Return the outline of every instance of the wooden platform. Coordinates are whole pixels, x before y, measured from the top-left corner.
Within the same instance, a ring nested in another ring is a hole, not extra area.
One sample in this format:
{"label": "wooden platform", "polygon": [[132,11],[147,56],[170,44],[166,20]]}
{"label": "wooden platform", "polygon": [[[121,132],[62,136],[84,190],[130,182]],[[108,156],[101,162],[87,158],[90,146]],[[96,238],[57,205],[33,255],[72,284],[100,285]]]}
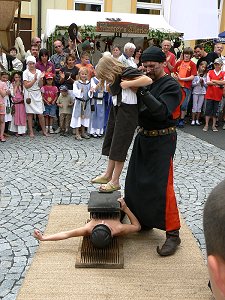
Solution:
{"label": "wooden platform", "polygon": [[85,237],[80,239],[80,243],[78,249],[75,266],[77,268],[92,268],[119,269],[123,268],[124,264],[124,260],[123,249],[122,240],[115,236],[110,244],[107,248],[99,249],[94,247],[91,241],[90,237]]}

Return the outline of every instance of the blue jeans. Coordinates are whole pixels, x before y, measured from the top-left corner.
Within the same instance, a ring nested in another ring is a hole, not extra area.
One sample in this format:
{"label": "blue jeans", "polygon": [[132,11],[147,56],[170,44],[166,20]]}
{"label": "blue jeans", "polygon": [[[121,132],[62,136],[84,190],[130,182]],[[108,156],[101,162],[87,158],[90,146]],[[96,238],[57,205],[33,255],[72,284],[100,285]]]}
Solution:
{"label": "blue jeans", "polygon": [[187,111],[189,100],[190,102],[191,93],[191,89],[185,88],[183,88],[183,89],[185,93],[185,98],[181,106],[181,111]]}

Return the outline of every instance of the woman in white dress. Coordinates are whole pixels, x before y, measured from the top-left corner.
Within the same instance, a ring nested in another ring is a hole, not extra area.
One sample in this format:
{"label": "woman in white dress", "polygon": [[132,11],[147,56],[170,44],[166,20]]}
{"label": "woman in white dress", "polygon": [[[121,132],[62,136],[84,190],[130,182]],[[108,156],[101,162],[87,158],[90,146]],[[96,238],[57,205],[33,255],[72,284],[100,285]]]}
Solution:
{"label": "woman in white dress", "polygon": [[34,138],[33,125],[33,117],[35,113],[38,116],[43,135],[48,136],[48,134],[46,133],[44,117],[43,115],[44,107],[41,91],[41,87],[43,84],[43,77],[46,74],[35,68],[36,60],[34,56],[29,56],[26,58],[27,68],[23,73],[24,96],[25,101],[25,105],[28,121],[29,136]]}

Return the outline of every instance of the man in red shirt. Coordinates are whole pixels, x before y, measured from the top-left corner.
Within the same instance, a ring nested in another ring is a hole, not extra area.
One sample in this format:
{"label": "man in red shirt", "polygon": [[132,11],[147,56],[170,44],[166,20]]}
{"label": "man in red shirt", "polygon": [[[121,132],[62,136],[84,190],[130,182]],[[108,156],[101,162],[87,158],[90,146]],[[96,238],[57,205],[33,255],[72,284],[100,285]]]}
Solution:
{"label": "man in red shirt", "polygon": [[208,127],[210,118],[212,117],[213,121],[212,130],[215,132],[219,131],[216,127],[216,123],[218,111],[219,104],[222,99],[223,95],[223,90],[225,83],[225,73],[221,69],[223,65],[223,62],[221,58],[217,58],[214,62],[214,70],[210,70],[207,75],[207,89],[205,97],[206,101],[205,118],[205,125],[203,129],[203,131],[208,131]]}
{"label": "man in red shirt", "polygon": [[166,60],[164,69],[165,73],[169,74],[170,75],[172,73],[176,63],[175,55],[171,52],[169,51],[171,47],[171,42],[168,40],[164,40],[162,43],[162,50],[165,54],[166,56]]}
{"label": "man in red shirt", "polygon": [[179,82],[185,93],[185,97],[181,106],[181,112],[180,119],[178,125],[178,127],[183,128],[184,126],[184,120],[187,110],[188,105],[191,95],[191,90],[192,82],[194,78],[195,75],[197,75],[197,69],[195,63],[191,61],[191,58],[193,54],[193,52],[192,48],[188,47],[184,49],[183,54],[183,60],[178,61],[175,66],[174,71],[174,78]]}

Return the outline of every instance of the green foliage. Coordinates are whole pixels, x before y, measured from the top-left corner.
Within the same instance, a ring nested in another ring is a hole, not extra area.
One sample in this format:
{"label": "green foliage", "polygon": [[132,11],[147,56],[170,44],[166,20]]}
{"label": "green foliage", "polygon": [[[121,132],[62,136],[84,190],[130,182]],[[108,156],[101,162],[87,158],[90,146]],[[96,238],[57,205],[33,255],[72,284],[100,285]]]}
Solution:
{"label": "green foliage", "polygon": [[83,25],[85,26],[79,27],[79,31],[81,34],[83,40],[84,40],[88,37],[90,37],[90,39],[94,40],[96,35],[96,26],[87,25]]}
{"label": "green foliage", "polygon": [[149,29],[148,35],[149,39],[152,39],[156,45],[160,45],[164,39],[169,40],[174,42],[177,41],[181,41],[182,34],[181,33],[177,33],[171,32],[165,30],[151,29],[150,31]]}
{"label": "green foliage", "polygon": [[197,40],[196,42],[196,46],[197,44],[201,44],[203,45],[206,52],[208,53],[213,51],[214,50],[214,46],[213,39],[205,39],[203,40]]}

